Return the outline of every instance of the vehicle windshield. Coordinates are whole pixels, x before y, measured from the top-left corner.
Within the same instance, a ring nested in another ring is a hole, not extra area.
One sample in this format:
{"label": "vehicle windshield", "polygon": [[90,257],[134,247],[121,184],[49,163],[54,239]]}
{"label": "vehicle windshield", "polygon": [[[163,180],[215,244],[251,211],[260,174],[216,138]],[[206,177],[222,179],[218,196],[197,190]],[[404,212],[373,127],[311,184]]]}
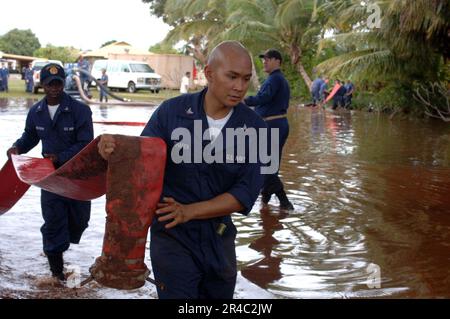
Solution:
{"label": "vehicle windshield", "polygon": [[46,65],[50,63],[52,63],[61,64],[56,62],[50,61],[36,61],[38,62],[34,62],[34,64],[33,68],[36,70],[40,70]]}
{"label": "vehicle windshield", "polygon": [[145,64],[130,64],[131,71],[134,72],[149,73],[153,73],[154,71],[149,65]]}
{"label": "vehicle windshield", "polygon": [[40,70],[47,64],[49,63],[45,61],[41,62],[36,62],[34,65],[34,69],[39,70]]}

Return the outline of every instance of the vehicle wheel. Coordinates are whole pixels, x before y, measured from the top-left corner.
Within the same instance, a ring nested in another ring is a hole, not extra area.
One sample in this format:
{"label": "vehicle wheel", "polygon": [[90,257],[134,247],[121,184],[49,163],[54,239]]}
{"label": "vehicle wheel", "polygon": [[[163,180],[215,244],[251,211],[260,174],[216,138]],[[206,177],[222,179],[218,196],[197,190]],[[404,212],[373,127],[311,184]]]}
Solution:
{"label": "vehicle wheel", "polygon": [[135,93],[136,91],[136,86],[134,82],[129,82],[128,85],[127,91],[130,93]]}
{"label": "vehicle wheel", "polygon": [[35,87],[33,89],[34,94],[38,94],[39,88]]}
{"label": "vehicle wheel", "polygon": [[150,89],[150,93],[155,93],[155,90]]}
{"label": "vehicle wheel", "polygon": [[160,90],[158,88],[156,91],[155,89],[155,93],[158,94]]}

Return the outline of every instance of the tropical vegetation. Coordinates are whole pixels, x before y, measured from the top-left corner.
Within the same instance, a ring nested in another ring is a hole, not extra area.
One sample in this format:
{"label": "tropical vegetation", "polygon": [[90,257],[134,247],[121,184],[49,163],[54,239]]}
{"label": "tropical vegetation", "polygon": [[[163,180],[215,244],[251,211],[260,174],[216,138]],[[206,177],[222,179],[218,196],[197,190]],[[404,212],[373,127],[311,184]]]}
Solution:
{"label": "tropical vegetation", "polygon": [[[355,100],[356,106],[376,108],[381,111],[411,113],[436,117],[450,121],[449,99],[450,55],[450,2],[446,0],[417,0],[413,1],[397,0],[367,1],[353,0],[141,0],[149,4],[151,14],[162,17],[172,28],[164,42],[170,46],[183,41],[187,50],[201,65],[206,63],[208,53],[215,45],[224,40],[239,40],[255,55],[270,47],[277,48],[285,55],[286,61],[282,69],[290,80],[294,95],[309,100],[309,89],[312,79],[322,74],[333,79],[351,79],[356,85],[358,93]],[[261,63],[255,58],[255,65],[261,77]]]}

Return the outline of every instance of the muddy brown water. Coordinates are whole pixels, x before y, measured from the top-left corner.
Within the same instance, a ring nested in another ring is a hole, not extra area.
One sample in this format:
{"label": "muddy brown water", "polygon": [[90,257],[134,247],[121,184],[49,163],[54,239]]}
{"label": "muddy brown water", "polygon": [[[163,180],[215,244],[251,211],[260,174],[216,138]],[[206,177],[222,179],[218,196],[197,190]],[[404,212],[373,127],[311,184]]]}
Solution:
{"label": "muddy brown water", "polygon": [[[244,277],[280,298],[363,298],[450,297],[450,125],[437,121],[412,120],[397,118],[390,120],[387,116],[374,113],[352,112],[320,112],[306,108],[292,108],[289,113],[290,135],[284,150],[281,173],[288,195],[296,209],[292,212],[279,211],[277,199],[273,198],[268,206],[262,206],[259,199],[248,217],[233,216],[238,229],[237,254],[239,269]],[[28,108],[34,101],[0,99],[0,117],[2,150],[20,135]],[[154,108],[129,108],[116,106],[109,108],[93,107],[94,119],[141,121],[148,119]],[[138,135],[142,128],[127,128],[114,131],[121,134]],[[95,135],[111,131],[110,127],[95,125]]]}
{"label": "muddy brown water", "polygon": [[433,121],[397,119],[390,120],[384,115],[356,112],[319,112],[308,109],[299,109],[290,113],[290,136],[284,151],[281,173],[288,194],[295,206],[295,212],[287,214],[278,210],[276,200],[257,214],[238,221],[240,256],[253,256],[239,261],[244,276],[277,295],[285,297],[341,298],[390,297],[450,297],[450,124]]}

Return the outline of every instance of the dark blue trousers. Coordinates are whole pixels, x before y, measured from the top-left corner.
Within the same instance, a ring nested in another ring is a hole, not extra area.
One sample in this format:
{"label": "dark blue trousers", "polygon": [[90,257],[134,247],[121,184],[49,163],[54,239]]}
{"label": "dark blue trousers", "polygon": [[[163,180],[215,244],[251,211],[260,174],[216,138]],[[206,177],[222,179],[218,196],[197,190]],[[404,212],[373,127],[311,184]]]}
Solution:
{"label": "dark blue trousers", "polygon": [[47,191],[41,190],[41,205],[44,222],[41,231],[43,238],[43,249],[46,254],[54,254],[63,252],[67,250],[71,243],[78,244],[84,231],[88,226],[90,215],[91,201],[80,201],[63,197]]}
{"label": "dark blue trousers", "polygon": [[[289,135],[289,126],[287,118],[282,118],[280,119],[270,120],[266,122],[269,130],[268,139],[270,153],[271,151],[271,147],[270,143],[271,139],[271,128],[279,128],[279,135],[278,144],[275,146],[278,147],[279,155],[278,161],[281,166],[282,151],[286,141]],[[279,171],[279,167],[277,171],[273,174],[269,174],[265,175],[265,179],[261,193],[268,196],[269,196],[285,189],[278,175]]]}
{"label": "dark blue trousers", "polygon": [[236,282],[237,269],[236,262],[235,245],[236,229],[231,221],[227,222],[225,230],[222,235],[217,233],[220,223],[213,220],[204,220],[200,221],[191,221],[185,224],[178,225],[171,229],[166,231],[160,223],[152,225],[151,234],[150,251],[153,271],[157,282],[164,285],[164,290],[158,285],[157,290],[160,299],[232,299]]}

